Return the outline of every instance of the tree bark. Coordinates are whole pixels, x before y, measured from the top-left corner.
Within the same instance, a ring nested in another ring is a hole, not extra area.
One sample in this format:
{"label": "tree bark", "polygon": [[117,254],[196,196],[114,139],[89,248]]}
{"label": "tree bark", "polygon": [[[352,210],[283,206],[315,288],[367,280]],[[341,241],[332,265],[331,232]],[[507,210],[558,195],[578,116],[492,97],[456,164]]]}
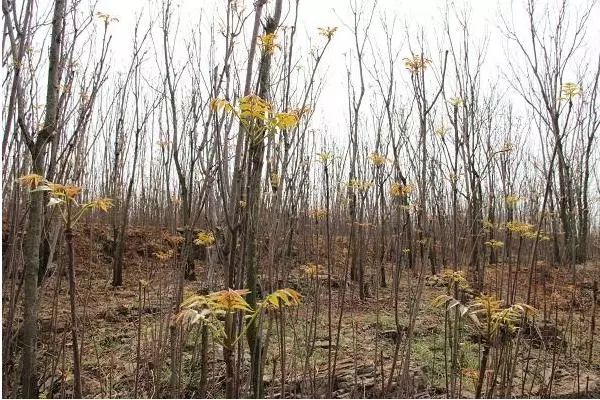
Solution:
{"label": "tree bark", "polygon": [[[40,265],[40,248],[44,215],[44,192],[40,191],[30,192],[30,205],[29,218],[23,244],[24,262],[24,308],[22,369],[21,374],[22,396],[26,398],[34,397],[36,393],[36,350],[37,328],[37,294],[38,272]],[[33,142],[26,131],[23,131],[32,157],[33,173],[43,176],[45,172],[45,157],[47,144],[55,133],[58,109],[59,71],[59,64],[66,0],[56,0],[54,6],[50,44],[45,118],[44,125]]]}
{"label": "tree bark", "polygon": [[73,398],[82,398],[81,372],[80,369],[80,351],[78,341],[78,335],[76,309],[76,292],[75,269],[75,258],[73,242],[73,232],[69,222],[64,232],[67,247],[68,259],[69,291],[71,318],[72,352],[73,350]]}

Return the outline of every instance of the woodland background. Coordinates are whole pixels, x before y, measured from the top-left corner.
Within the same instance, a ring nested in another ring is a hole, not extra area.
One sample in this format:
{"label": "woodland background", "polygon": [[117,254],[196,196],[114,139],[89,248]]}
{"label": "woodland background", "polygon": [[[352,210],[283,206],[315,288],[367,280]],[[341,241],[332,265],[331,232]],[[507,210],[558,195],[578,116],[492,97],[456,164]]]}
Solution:
{"label": "woodland background", "polygon": [[[145,2],[129,20],[129,36],[112,34],[123,20],[102,10],[102,0],[3,1],[2,84],[2,385],[3,397],[337,397],[596,397],[600,395],[600,345],[597,334],[598,280],[600,269],[600,152],[598,147],[600,55],[597,45],[600,8],[596,1],[512,1],[499,6],[485,28],[469,2],[440,2],[434,22],[416,27],[408,13],[392,11],[384,1],[338,1],[332,24],[309,30],[303,0],[200,2],[194,12],[171,0]],[[490,43],[505,49],[494,70],[487,59]]]}

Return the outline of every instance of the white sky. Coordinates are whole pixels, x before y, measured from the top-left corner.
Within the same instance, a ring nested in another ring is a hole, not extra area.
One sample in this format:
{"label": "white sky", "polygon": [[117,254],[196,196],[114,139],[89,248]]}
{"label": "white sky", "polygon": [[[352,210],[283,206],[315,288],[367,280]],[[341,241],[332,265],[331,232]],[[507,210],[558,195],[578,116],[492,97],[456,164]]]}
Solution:
{"label": "white sky", "polygon": [[[413,37],[422,27],[426,36],[431,58],[434,63],[441,63],[440,52],[446,49],[445,36],[443,29],[444,10],[447,4],[457,9],[470,8],[470,27],[473,42],[481,42],[485,36],[489,37],[486,59],[482,72],[484,85],[502,78],[499,71],[503,68],[507,54],[515,54],[507,49],[507,41],[500,31],[500,6],[504,15],[509,15],[512,6],[517,22],[524,14],[525,0],[378,0],[372,30],[369,35],[373,45],[385,48],[384,36],[380,30],[382,18],[390,22],[396,17],[396,46],[400,48],[400,60],[410,54],[406,41],[406,26]],[[347,110],[347,99],[346,76],[347,62],[351,63],[352,68],[356,68],[356,60],[348,56],[354,47],[354,39],[350,30],[343,25],[352,25],[351,0],[300,0],[296,56],[307,56],[311,41],[318,43],[317,27],[338,26],[338,30],[322,63],[319,75],[324,81],[323,91],[312,124],[317,125],[328,135],[346,135]],[[113,56],[112,71],[118,70],[121,64],[125,69],[130,52],[135,16],[143,9],[147,10],[157,6],[161,2],[146,0],[98,0],[96,9],[118,18],[120,23],[111,24],[110,30],[113,35],[112,52]],[[176,14],[181,20],[181,32],[185,32],[198,23],[202,14],[203,26],[209,27],[212,17],[221,15],[227,0],[175,0]],[[600,13],[597,6],[589,24],[588,39],[590,43],[600,43]],[[294,6],[295,0],[284,0],[283,17],[289,17],[281,23],[289,26],[293,21],[293,12],[288,13]],[[574,12],[588,1],[582,0],[572,0],[570,7]],[[357,0],[358,5],[368,13],[372,1]],[[239,0],[246,10],[251,12],[253,0]],[[377,61],[367,55],[367,69]],[[406,80],[409,75],[401,68],[399,78]],[[364,104],[362,112],[369,112],[369,104]],[[252,24],[252,16],[246,23],[248,31]],[[548,0],[550,4],[557,4],[559,0]],[[539,1],[539,7],[543,7],[545,1]]]}
{"label": "white sky", "polygon": [[[321,98],[313,120],[314,124],[321,126],[323,131],[338,132],[343,131],[347,120],[346,101],[328,101],[328,99],[347,99],[346,64],[350,61],[352,69],[356,67],[355,61],[348,56],[354,49],[354,39],[351,31],[344,24],[351,25],[353,19],[349,0],[300,0],[296,56],[307,56],[311,40],[315,43],[321,43],[316,28],[326,26],[338,26],[338,30],[321,64],[319,76],[325,81]],[[422,26],[428,34],[443,35],[441,22],[446,0],[378,0],[370,35],[374,44],[383,46],[385,42],[377,43],[384,38],[380,30],[380,19],[385,18],[391,21],[395,15],[399,47],[406,38],[404,24],[408,26],[409,30],[416,31]],[[143,9],[147,10],[152,7],[156,7],[159,2],[147,0],[98,0],[97,9],[119,19],[119,23],[111,24],[110,30],[113,35],[112,51],[114,60],[123,59],[122,69],[127,67],[136,15]],[[223,10],[226,0],[179,0],[174,2],[178,10],[176,14],[181,20],[181,32],[185,31],[197,24],[202,14],[203,25],[208,26],[212,17]],[[463,1],[459,0],[456,5],[467,4],[472,8],[472,28],[477,37],[482,37],[487,28],[494,25],[497,6],[496,1],[489,0],[471,1]],[[294,0],[284,0],[283,25],[290,25],[293,21]],[[492,46],[489,53],[490,65],[494,65],[493,60],[502,60],[503,50],[498,46]],[[369,13],[372,1],[357,1],[359,7],[364,7],[365,13]],[[252,0],[239,1],[250,12],[253,4]],[[119,69],[119,63],[113,62],[111,67],[114,72]],[[401,58],[410,54],[406,47],[401,53]],[[247,28],[251,29],[252,17],[246,21]],[[367,62],[369,69],[373,64],[373,59],[368,57]],[[441,28],[436,32],[435,26]],[[368,110],[367,104],[363,110]]]}
{"label": "white sky", "polygon": [[[510,75],[506,63],[507,57],[519,64],[523,65],[523,57],[501,32],[501,14],[516,22],[516,30],[526,37],[525,0],[378,0],[366,50],[366,68],[372,68],[374,64],[382,64],[371,55],[371,45],[385,50],[385,36],[381,31],[381,20],[385,19],[389,23],[396,17],[396,27],[393,46],[399,51],[399,64],[395,69],[398,85],[398,97],[410,97],[409,73],[405,69],[401,58],[411,56],[407,41],[406,28],[416,51],[415,34],[423,30],[426,36],[425,55],[433,60],[433,70],[440,68],[442,52],[448,48],[444,30],[444,11],[449,4],[459,10],[470,8],[470,40],[477,44],[488,38],[486,60],[482,70],[482,86],[498,82],[501,91],[505,91],[523,118],[530,113],[521,98],[508,89],[509,85],[502,71]],[[322,143],[323,139],[343,146],[348,134],[348,124],[346,75],[347,63],[356,73],[356,60],[352,55],[354,48],[354,38],[347,26],[352,24],[351,2],[356,2],[368,13],[373,0],[300,0],[298,27],[294,57],[301,58],[300,64],[305,64],[312,44],[322,44],[324,39],[317,34],[317,27],[335,26],[339,28],[322,62],[318,76],[323,82],[323,89],[310,127],[316,130],[315,143]],[[86,3],[95,3],[95,10],[108,14],[119,19],[119,23],[111,23],[109,29],[112,36],[110,65],[111,75],[127,69],[130,62],[133,34],[136,16],[143,11],[158,17],[162,0],[83,0],[79,6],[82,13],[87,14]],[[183,52],[184,40],[191,30],[202,19],[202,32],[207,33],[212,21],[220,22],[227,0],[172,0],[176,7],[174,18],[180,18],[179,40],[175,43],[178,51]],[[588,23],[586,42],[581,53],[574,57],[574,68],[579,68],[585,58],[596,63],[600,49],[600,4],[597,4]],[[361,111],[363,119],[372,122],[370,103],[377,91],[367,73],[367,97]],[[245,67],[245,50],[249,42],[248,32],[252,27],[253,15],[246,22],[246,36],[239,38],[238,53],[243,56],[236,59],[241,68]],[[527,149],[536,156],[540,155],[539,136],[526,131],[526,125],[520,133],[527,141]],[[283,25],[292,25],[294,12],[289,12],[296,0],[284,0]],[[592,0],[569,0],[569,13],[575,15]],[[149,78],[156,77],[156,62],[151,54],[144,73]],[[359,134],[362,140],[372,141],[372,128],[362,126]],[[536,6],[542,10],[546,4],[557,6],[561,0],[536,0]],[[46,12],[51,11],[52,0],[39,0],[39,7]],[[238,0],[250,15],[254,0]],[[154,27],[156,47],[160,48],[159,20]],[[566,81],[576,81],[575,73],[571,70],[566,77]],[[446,86],[448,96],[452,96],[452,78]],[[538,16],[536,24],[544,24],[545,18]],[[178,94],[186,95],[184,86]],[[449,76],[454,74],[449,64]],[[97,40],[102,37],[99,30]]]}

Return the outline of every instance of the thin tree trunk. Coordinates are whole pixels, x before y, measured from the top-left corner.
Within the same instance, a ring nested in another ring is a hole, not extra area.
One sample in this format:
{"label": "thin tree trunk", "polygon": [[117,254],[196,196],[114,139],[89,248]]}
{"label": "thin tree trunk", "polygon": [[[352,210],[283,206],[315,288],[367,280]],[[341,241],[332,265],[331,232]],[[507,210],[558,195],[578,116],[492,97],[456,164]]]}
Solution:
{"label": "thin tree trunk", "polygon": [[[73,361],[73,398],[82,398],[82,390],[80,364],[80,351],[78,341],[78,334],[76,308],[76,291],[75,268],[75,258],[73,240],[73,233],[69,220],[65,232],[65,239],[67,247],[68,259],[69,289],[69,296],[71,316],[71,331],[72,339]],[[70,217],[70,209],[69,212],[69,219]]]}
{"label": "thin tree trunk", "polygon": [[[30,203],[29,218],[23,244],[24,262],[24,299],[23,344],[21,380],[23,397],[28,398],[34,397],[36,393],[36,361],[37,315],[38,308],[37,294],[38,272],[40,265],[40,248],[44,215],[44,192],[40,191],[30,192]],[[46,96],[46,108],[44,124],[33,142],[24,126],[25,121],[20,120],[20,125],[29,147],[32,159],[33,173],[43,176],[45,172],[45,157],[47,144],[56,132],[56,126],[58,107],[59,73],[59,62],[66,0],[55,0],[50,43],[48,74],[48,80]]]}

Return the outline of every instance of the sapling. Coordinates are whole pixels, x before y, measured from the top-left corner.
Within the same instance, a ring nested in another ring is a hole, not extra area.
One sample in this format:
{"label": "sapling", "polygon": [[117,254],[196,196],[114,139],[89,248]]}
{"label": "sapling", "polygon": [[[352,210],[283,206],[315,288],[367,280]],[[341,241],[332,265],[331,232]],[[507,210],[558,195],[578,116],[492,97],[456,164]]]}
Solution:
{"label": "sapling", "polygon": [[82,398],[81,372],[80,365],[81,361],[78,337],[76,306],[76,292],[74,238],[73,229],[85,214],[90,211],[97,210],[107,212],[112,205],[112,200],[107,198],[100,198],[87,203],[80,203],[75,199],[81,194],[82,188],[74,185],[65,185],[50,182],[38,174],[29,174],[20,178],[21,183],[29,188],[33,192],[49,192],[48,206],[57,208],[64,225],[64,232],[68,258],[69,297],[70,303],[73,361],[73,382],[74,398]]}

